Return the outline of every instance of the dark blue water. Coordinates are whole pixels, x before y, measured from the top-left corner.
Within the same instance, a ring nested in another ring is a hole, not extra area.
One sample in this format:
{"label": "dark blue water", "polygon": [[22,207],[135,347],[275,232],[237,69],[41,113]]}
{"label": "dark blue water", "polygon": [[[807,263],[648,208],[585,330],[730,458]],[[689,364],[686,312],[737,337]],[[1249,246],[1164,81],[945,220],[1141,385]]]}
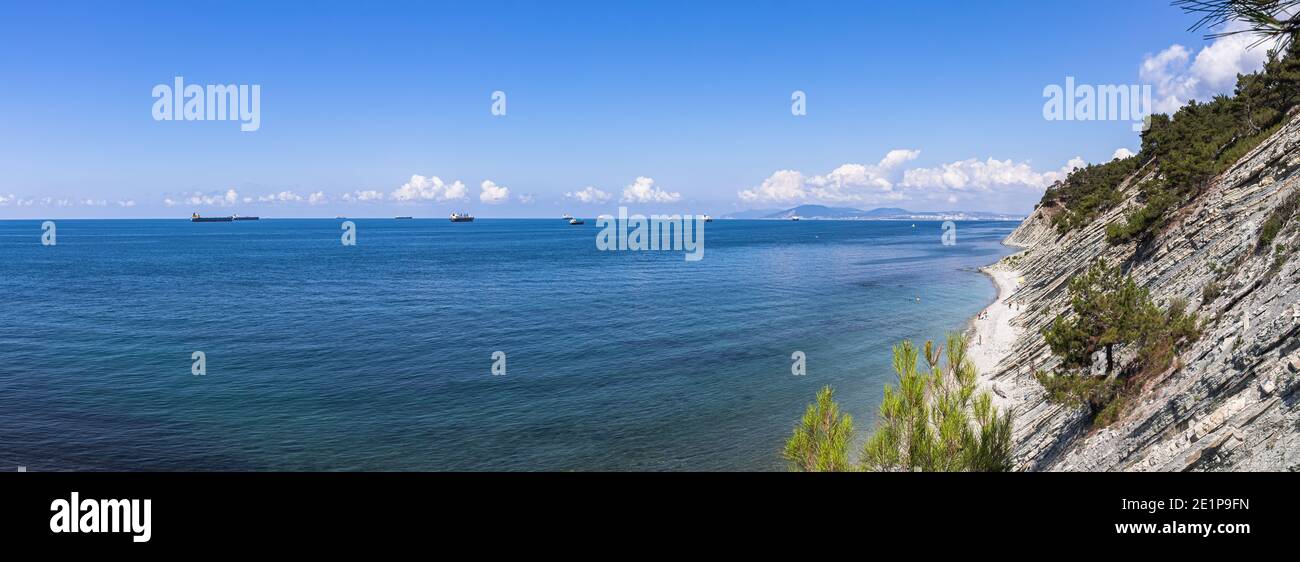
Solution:
{"label": "dark blue water", "polygon": [[[780,470],[779,449],[818,387],[830,383],[862,429],[869,425],[885,382],[893,382],[887,352],[897,340],[943,337],[994,298],[992,283],[974,269],[1009,252],[998,244],[1012,223],[960,223],[956,246],[942,246],[939,223],[718,221],[707,224],[704,260],[686,263],[681,252],[598,252],[594,224],[576,228],[557,220],[402,221],[358,219],[358,245],[343,247],[337,220],[280,220],[201,224],[164,220],[57,221],[57,246],[42,246],[40,221],[0,221],[0,467],[51,470]],[[807,354],[807,376],[791,375],[792,352]],[[506,376],[491,375],[493,351],[506,352]],[[191,375],[193,351],[206,353],[206,376]]]}

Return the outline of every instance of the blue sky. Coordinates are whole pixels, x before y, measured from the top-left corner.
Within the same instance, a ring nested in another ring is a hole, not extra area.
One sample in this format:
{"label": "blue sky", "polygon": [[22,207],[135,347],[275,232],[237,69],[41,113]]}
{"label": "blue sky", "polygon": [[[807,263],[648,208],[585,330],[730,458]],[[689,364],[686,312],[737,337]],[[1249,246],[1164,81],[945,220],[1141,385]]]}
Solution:
{"label": "blue sky", "polygon": [[[1135,84],[1156,80],[1157,96],[1197,97],[1228,88],[1212,76],[1236,65],[1248,70],[1263,55],[1235,54],[1227,44],[1213,57],[1197,55],[1214,44],[1187,30],[1193,19],[1162,1],[1103,1],[1083,3],[1047,1],[887,3],[750,2],[162,3],[0,2],[0,218],[159,217],[236,213],[269,216],[440,216],[460,208],[484,216],[594,215],[624,204],[635,210],[722,213],[751,208],[785,208],[798,203],[1027,212],[1049,180],[1073,159],[1105,162],[1121,147],[1137,150],[1138,138],[1128,121],[1045,121],[1043,88],[1071,76],[1087,84]],[[242,133],[237,122],[153,120],[151,90],[177,76],[192,84],[260,85],[260,129]],[[806,92],[807,115],[791,115],[791,93]],[[491,115],[493,91],[506,93],[506,115]]]}

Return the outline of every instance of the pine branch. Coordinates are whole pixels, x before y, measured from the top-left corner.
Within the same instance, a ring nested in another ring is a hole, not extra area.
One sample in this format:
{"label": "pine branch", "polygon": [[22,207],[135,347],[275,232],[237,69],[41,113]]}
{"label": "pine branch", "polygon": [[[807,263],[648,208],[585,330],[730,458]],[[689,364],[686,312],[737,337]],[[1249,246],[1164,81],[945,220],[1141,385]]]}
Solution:
{"label": "pine branch", "polygon": [[1276,39],[1278,51],[1285,51],[1300,30],[1300,18],[1295,17],[1300,10],[1300,0],[1174,0],[1173,5],[1180,7],[1185,13],[1201,15],[1200,19],[1191,27],[1191,31],[1219,29],[1234,21],[1244,23],[1246,28],[1229,31],[1213,31],[1206,34],[1206,39],[1214,39],[1241,34],[1256,34],[1260,38],[1249,46],[1252,48]]}

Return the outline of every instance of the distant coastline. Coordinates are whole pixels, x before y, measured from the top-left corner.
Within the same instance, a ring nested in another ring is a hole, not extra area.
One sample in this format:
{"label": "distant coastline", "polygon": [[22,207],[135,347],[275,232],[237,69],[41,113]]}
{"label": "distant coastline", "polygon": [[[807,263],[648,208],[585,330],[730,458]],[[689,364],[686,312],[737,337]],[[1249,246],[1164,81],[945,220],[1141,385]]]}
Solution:
{"label": "distant coastline", "polygon": [[[937,221],[972,222],[977,221],[1022,222],[1025,217],[1008,215],[992,215],[955,212],[951,214],[927,213],[919,213],[914,215],[883,217],[837,217],[801,216],[799,220],[818,221]],[[191,218],[182,216],[122,217],[71,217],[51,215],[51,216],[15,217],[0,217],[0,221],[82,220],[109,221],[169,220],[190,222]],[[394,216],[383,215],[375,216],[291,216],[269,217],[261,214],[257,220],[393,220]],[[724,215],[716,218],[720,220],[734,221],[788,221],[788,218],[763,217],[737,217]],[[549,217],[479,217],[475,220],[559,220]],[[448,220],[445,216],[416,216],[410,217],[415,220]]]}
{"label": "distant coastline", "polygon": [[820,205],[801,205],[790,209],[780,210],[755,210],[730,213],[720,218],[728,219],[773,220],[851,220],[937,221],[1024,221],[1025,215],[979,211],[957,211],[953,210],[935,211],[915,211],[899,208],[878,208],[870,210],[842,207],[831,207]]}

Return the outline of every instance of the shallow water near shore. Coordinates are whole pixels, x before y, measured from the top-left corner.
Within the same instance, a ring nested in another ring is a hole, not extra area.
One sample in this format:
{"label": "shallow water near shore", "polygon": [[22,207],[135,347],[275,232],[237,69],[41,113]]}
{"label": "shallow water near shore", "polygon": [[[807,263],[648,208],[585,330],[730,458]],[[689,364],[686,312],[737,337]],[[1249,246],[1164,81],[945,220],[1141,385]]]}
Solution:
{"label": "shallow water near shore", "polygon": [[[599,252],[593,226],[570,226],[558,220],[357,220],[357,247],[341,246],[339,220],[267,220],[202,224],[173,220],[58,220],[58,245],[42,247],[40,221],[0,221],[0,292],[5,298],[0,334],[0,468],[36,470],[781,470],[780,447],[818,387],[830,383],[861,429],[869,427],[884,384],[895,379],[889,367],[889,347],[903,339],[922,340],[960,329],[996,296],[993,284],[976,269],[1014,251],[999,244],[1014,222],[959,222],[956,246],[942,246],[940,223],[878,221],[715,221],[707,225],[703,261],[685,262],[682,252]],[[791,353],[807,355],[807,376],[791,375]],[[192,352],[205,353],[207,375],[191,375]],[[506,353],[507,375],[491,375],[494,351]]]}

